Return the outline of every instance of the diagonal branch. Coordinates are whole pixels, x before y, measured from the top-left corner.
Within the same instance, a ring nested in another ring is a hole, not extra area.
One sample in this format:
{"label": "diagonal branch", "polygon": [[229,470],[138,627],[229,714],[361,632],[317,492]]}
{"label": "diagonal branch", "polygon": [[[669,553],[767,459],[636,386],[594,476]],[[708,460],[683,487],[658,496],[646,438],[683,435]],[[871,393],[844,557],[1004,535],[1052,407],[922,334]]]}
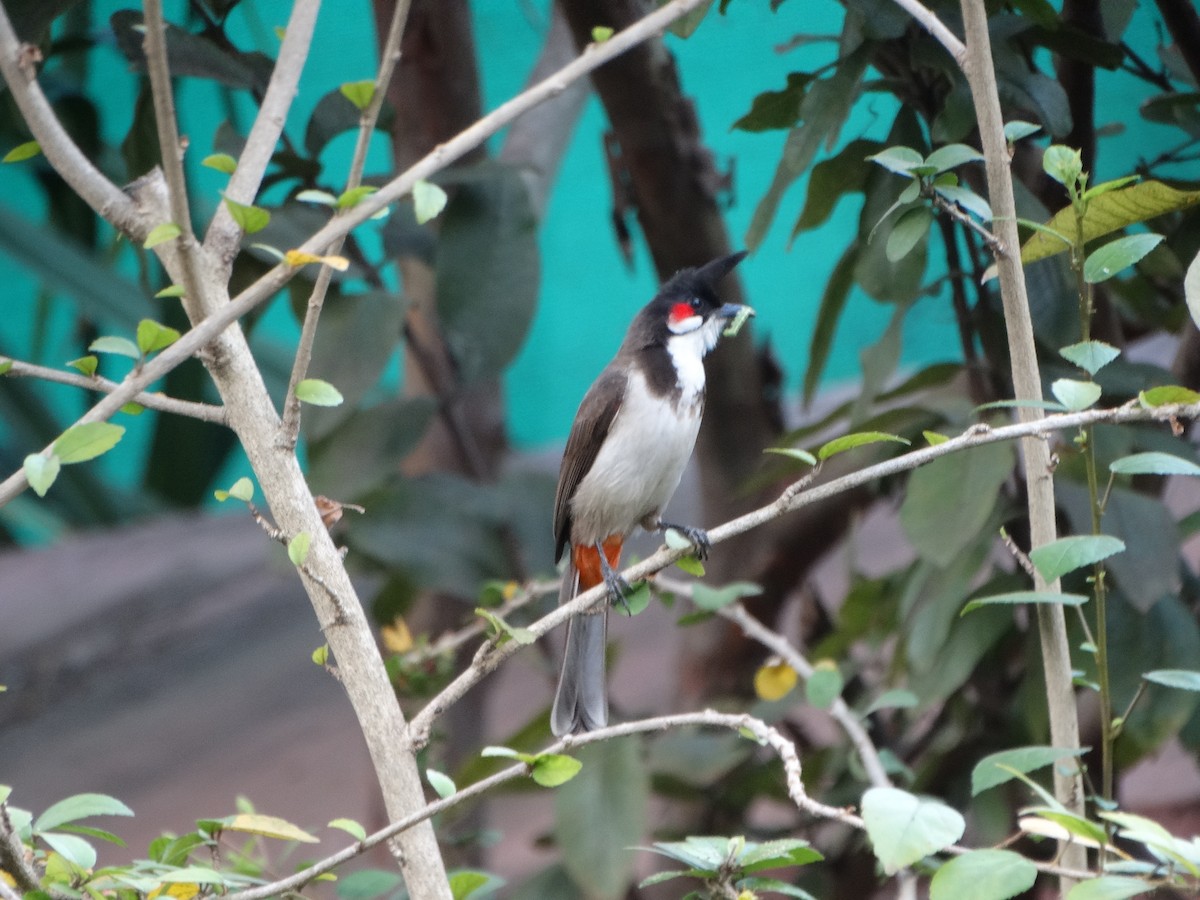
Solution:
{"label": "diagonal branch", "polygon": [[0,71],[24,119],[38,143],[42,152],[55,170],[84,201],[118,229],[139,239],[143,238],[153,225],[128,197],[93,165],[65,131],[36,79],[36,64],[42,59],[37,48],[19,41],[3,3],[0,3]]}
{"label": "diagonal branch", "polygon": [[[720,543],[797,510],[865,485],[918,467],[951,453],[985,444],[1022,439],[1044,441],[1049,433],[1095,423],[1120,424],[1138,421],[1173,421],[1200,417],[1200,403],[1146,408],[1133,401],[1120,407],[1059,414],[999,427],[977,424],[960,435],[939,444],[914,450],[809,488],[812,476],[805,476],[784,489],[774,501],[707,531],[711,543]],[[408,738],[415,748],[427,743],[433,721],[508,657],[522,648],[512,640],[498,645],[494,638],[481,645],[469,667],[459,674],[414,717],[408,727]],[[583,592],[525,628],[537,638],[578,614],[607,602],[606,587],[600,585]],[[664,547],[648,557],[626,568],[621,574],[630,583],[646,579],[689,553]]]}
{"label": "diagonal branch", "polygon": [[[9,359],[11,366],[5,374],[11,377],[28,377],[91,390],[111,393],[119,388],[121,384],[99,376],[88,376]],[[188,417],[220,425],[228,425],[225,409],[221,406],[172,398],[158,393],[140,392],[132,400],[141,406],[159,411]]]}
{"label": "diagonal branch", "polygon": [[[361,117],[356,143],[345,187],[348,192],[361,185],[368,151],[389,85],[400,57],[400,48],[411,0],[399,0],[394,7],[393,16],[381,55],[371,101]],[[308,301],[305,317],[282,409],[282,441],[287,446],[295,446],[300,426],[301,405],[295,394],[298,385],[306,376],[312,355],[317,326],[333,273],[332,267],[324,263],[319,272]],[[334,240],[327,255],[339,255],[345,238]]]}
{"label": "diagonal branch", "polygon": [[[320,0],[298,0],[294,4],[265,95],[225,192],[228,197],[238,203],[252,204],[282,133],[309,51],[320,6]],[[241,232],[225,205],[221,203],[208,229],[204,240],[205,249],[227,267],[231,265],[239,244]]]}
{"label": "diagonal branch", "polygon": [[[386,206],[409,193],[416,181],[439,171],[487,139],[529,109],[562,92],[569,85],[617,55],[663,31],[671,23],[696,8],[706,0],[672,0],[603,43],[591,46],[558,72],[505,103],[449,141],[439,146],[346,215],[334,218],[298,248],[301,252],[320,255],[332,241],[339,239]],[[281,263],[217,310],[125,380],[123,384],[81,417],[76,424],[106,420],[149,384],[166,374],[202,348],[233,322],[275,294],[294,277],[296,269]],[[13,41],[5,41],[6,17],[0,4],[0,67],[14,95],[25,99],[28,94],[40,94],[40,89],[22,76],[16,81],[9,79],[8,62],[21,52],[10,25],[7,30]],[[0,483],[0,507],[28,487],[24,473],[21,469]],[[39,141],[62,130],[50,110],[47,119],[26,120]],[[149,228],[132,209],[126,219],[141,230],[129,232],[144,237]],[[107,218],[108,207],[92,204],[98,213]],[[129,199],[118,190],[118,194],[128,205]]]}

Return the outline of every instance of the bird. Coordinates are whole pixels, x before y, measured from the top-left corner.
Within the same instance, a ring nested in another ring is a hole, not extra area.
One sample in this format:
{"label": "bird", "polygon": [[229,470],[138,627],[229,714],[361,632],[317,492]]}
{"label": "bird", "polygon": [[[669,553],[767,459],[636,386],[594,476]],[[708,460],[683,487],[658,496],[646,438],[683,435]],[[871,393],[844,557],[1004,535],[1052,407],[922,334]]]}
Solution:
{"label": "bird", "polygon": [[584,395],[569,433],[560,468],[554,507],[555,561],[567,557],[559,598],[560,606],[594,585],[605,584],[608,603],[572,617],[568,622],[564,654],[551,715],[551,732],[560,737],[606,726],[608,717],[605,662],[608,604],[624,603],[629,586],[617,573],[623,543],[639,525],[650,532],[673,529],[686,536],[702,559],[708,554],[709,540],[703,529],[664,522],[660,516],[675,491],[695,445],[706,397],[703,357],[715,347],[731,319],[753,314],[749,306],[720,302],[715,287],[747,254],[741,251],[677,272],[635,316],[617,353]]}

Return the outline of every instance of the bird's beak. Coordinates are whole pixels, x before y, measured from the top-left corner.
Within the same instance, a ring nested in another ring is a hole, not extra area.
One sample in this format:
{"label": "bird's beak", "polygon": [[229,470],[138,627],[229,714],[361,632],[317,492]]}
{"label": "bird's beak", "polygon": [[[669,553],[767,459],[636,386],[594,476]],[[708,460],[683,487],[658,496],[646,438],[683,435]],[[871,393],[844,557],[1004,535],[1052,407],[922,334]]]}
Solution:
{"label": "bird's beak", "polygon": [[718,316],[724,319],[733,319],[741,315],[745,317],[754,316],[755,312],[753,308],[742,304],[732,303],[726,303],[719,308],[717,312]]}

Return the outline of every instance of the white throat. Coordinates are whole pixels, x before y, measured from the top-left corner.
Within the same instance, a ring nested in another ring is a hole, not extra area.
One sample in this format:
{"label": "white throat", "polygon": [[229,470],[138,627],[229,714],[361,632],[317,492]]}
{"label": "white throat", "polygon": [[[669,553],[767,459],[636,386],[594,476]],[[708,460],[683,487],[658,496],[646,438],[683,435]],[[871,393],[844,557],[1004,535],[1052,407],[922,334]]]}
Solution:
{"label": "white throat", "polygon": [[705,372],[702,359],[715,346],[720,335],[720,330],[724,323],[719,317],[714,317],[700,327],[686,333],[671,335],[666,342],[666,346],[676,371],[683,402],[688,403],[703,393],[705,385]]}

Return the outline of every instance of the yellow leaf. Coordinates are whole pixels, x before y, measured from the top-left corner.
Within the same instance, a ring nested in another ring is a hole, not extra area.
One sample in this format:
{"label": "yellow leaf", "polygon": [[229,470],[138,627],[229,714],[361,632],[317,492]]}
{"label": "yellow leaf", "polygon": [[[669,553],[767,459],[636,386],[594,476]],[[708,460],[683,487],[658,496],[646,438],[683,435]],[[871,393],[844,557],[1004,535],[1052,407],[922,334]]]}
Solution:
{"label": "yellow leaf", "polygon": [[389,652],[398,653],[404,653],[412,649],[413,641],[411,633],[403,617],[397,616],[392,623],[381,628],[381,635],[384,646]]}
{"label": "yellow leaf", "polygon": [[789,693],[795,686],[797,682],[797,672],[785,663],[774,661],[759,668],[754,677],[755,692],[759,698],[768,701],[772,701],[780,699]]}
{"label": "yellow leaf", "polygon": [[284,259],[287,265],[295,268],[314,263],[323,263],[338,271],[346,271],[349,266],[349,260],[344,257],[331,255],[327,256],[321,256],[293,249],[287,251],[284,255]]}
{"label": "yellow leaf", "polygon": [[502,596],[505,601],[510,601],[515,597],[519,589],[519,584],[515,581],[509,581],[504,584],[502,591]]}
{"label": "yellow leaf", "polygon": [[291,840],[308,843],[318,843],[319,839],[289,822],[277,817],[259,814],[240,814],[233,817],[229,824],[225,825],[225,830],[287,840]]}
{"label": "yellow leaf", "polygon": [[175,900],[191,900],[201,894],[201,888],[198,883],[179,883],[161,884],[147,895],[148,900],[155,900],[155,898],[166,897],[175,898]]}

